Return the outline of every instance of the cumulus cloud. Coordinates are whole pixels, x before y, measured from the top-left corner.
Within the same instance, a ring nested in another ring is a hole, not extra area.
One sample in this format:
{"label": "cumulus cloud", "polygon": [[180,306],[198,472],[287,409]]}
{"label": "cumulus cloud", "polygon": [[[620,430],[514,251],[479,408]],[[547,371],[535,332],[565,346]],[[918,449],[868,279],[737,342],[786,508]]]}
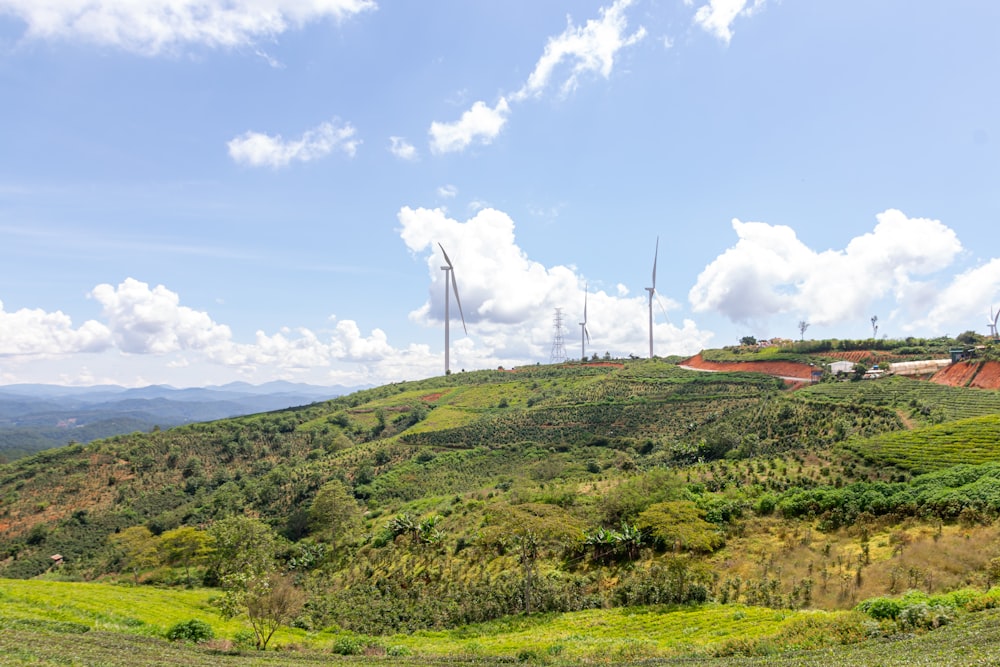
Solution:
{"label": "cumulus cloud", "polygon": [[[563,309],[568,356],[579,355],[578,341],[586,281],[573,268],[559,265],[547,267],[529,257],[516,243],[514,221],[504,212],[487,207],[463,222],[449,218],[443,210],[403,208],[398,214],[401,238],[413,254],[425,254],[430,285],[428,301],[410,314],[411,319],[427,326],[440,326],[444,317],[445,279],[438,242],[444,246],[452,260],[465,317],[471,336],[452,336],[452,342],[474,340],[477,346],[468,350],[489,350],[495,360],[522,363],[526,360],[547,360],[551,351],[554,309]],[[623,356],[632,353],[645,356],[648,346],[648,315],[646,295],[631,298],[616,289],[615,295],[595,288],[588,296],[588,327],[592,341],[591,351]],[[704,347],[712,335],[686,320],[679,328],[657,313],[654,337],[658,354],[693,353]],[[453,353],[459,364],[471,365],[460,346]],[[661,301],[669,311],[678,305],[664,294]]]}
{"label": "cumulus cloud", "polygon": [[162,285],[150,289],[149,284],[128,278],[116,287],[109,284],[101,284],[92,289],[91,296],[102,305],[102,314],[107,322],[116,345],[123,352],[137,354],[162,354],[182,350],[217,350],[231,343],[231,330],[226,326],[215,323],[207,314],[179,304],[179,296]]}
{"label": "cumulus cloud", "polygon": [[251,45],[315,21],[326,19],[340,21],[377,7],[372,0],[189,0],[145,0],[138,2],[91,0],[0,0],[0,13],[14,16],[27,24],[26,37],[32,39],[57,39],[76,40],[119,48],[144,55],[154,55],[186,45],[201,45],[213,48],[232,48]]}
{"label": "cumulus cloud", "polygon": [[924,317],[904,323],[903,328],[907,331],[916,331],[929,330],[936,333],[950,332],[953,336],[961,332],[954,328],[954,322],[970,319],[976,330],[987,332],[993,323],[989,316],[996,316],[996,310],[1000,304],[996,300],[1000,290],[1000,259],[993,258],[984,264],[961,273],[954,278],[950,284],[936,294],[933,305]]}
{"label": "cumulus cloud", "polygon": [[111,333],[107,327],[93,320],[87,321],[78,328],[74,328],[70,317],[59,311],[50,313],[40,309],[22,309],[7,313],[0,301],[0,356],[6,357],[23,356],[54,356],[78,353],[99,352],[112,346]]}
{"label": "cumulus cloud", "polygon": [[511,102],[521,102],[531,97],[539,97],[555,77],[563,75],[559,89],[563,95],[574,90],[585,75],[597,73],[607,79],[610,75],[617,55],[621,50],[642,40],[647,33],[641,25],[633,34],[626,34],[628,27],[625,11],[634,0],[616,0],[611,6],[600,9],[600,18],[588,20],[584,26],[575,26],[568,18],[566,29],[559,35],[549,39],[541,56],[527,80],[520,89],[508,96],[502,96],[495,106],[491,107],[484,101],[478,101],[456,121],[449,123],[433,122],[430,129],[431,151],[438,154],[461,151],[476,142],[487,146],[497,137],[508,120]]}
{"label": "cumulus cloud", "polygon": [[477,101],[470,109],[463,113],[460,119],[451,123],[433,122],[429,131],[431,139],[431,149],[435,154],[462,151],[474,142],[486,145],[490,144],[499,134],[506,122],[510,110],[509,105],[504,97],[493,107],[489,107],[484,101]]}
{"label": "cumulus cloud", "polygon": [[390,145],[389,149],[392,154],[401,159],[409,161],[417,160],[418,156],[416,148],[402,137],[392,136],[390,139]]}
{"label": "cumulus cloud", "polygon": [[766,0],[753,0],[752,5],[750,0],[710,0],[708,4],[701,6],[697,11],[694,18],[694,22],[703,29],[712,34],[727,44],[732,40],[732,25],[739,16],[749,17],[764,6]]}
{"label": "cumulus cloud", "polygon": [[937,220],[908,217],[900,211],[891,209],[876,215],[877,223],[873,231],[852,239],[843,250],[814,251],[801,242],[790,227],[732,220],[739,241],[704,268],[688,295],[695,312],[717,311],[735,322],[756,323],[778,314],[803,313],[813,325],[830,325],[866,317],[874,302],[889,296],[904,309],[933,312],[941,292],[924,280],[950,266],[963,249],[954,231]]}
{"label": "cumulus cloud", "polygon": [[350,123],[340,124],[335,121],[323,123],[313,129],[306,131],[299,140],[286,141],[279,135],[273,136],[249,131],[227,142],[229,156],[238,164],[255,167],[267,166],[274,168],[286,167],[293,161],[306,162],[325,157],[338,148],[351,157],[355,155],[357,147],[361,142],[355,138],[356,130]]}

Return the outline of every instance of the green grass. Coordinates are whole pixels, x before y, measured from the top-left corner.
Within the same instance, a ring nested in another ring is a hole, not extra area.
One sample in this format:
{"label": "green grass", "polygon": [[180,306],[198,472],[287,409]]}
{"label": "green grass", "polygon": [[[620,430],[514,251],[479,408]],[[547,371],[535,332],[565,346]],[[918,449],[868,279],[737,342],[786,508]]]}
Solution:
{"label": "green grass", "polygon": [[[196,646],[168,642],[143,630],[201,615],[219,632],[233,629],[210,615],[207,590],[178,591],[93,584],[3,580],[0,587],[0,665],[142,667],[146,665],[237,666],[319,664],[356,665],[390,665],[409,667],[521,664],[562,666],[592,664],[639,665],[703,664],[724,667],[743,665],[810,665],[833,667],[852,665],[985,665],[1000,662],[1000,609],[961,614],[953,624],[925,633],[899,635],[884,639],[865,639],[868,633],[880,634],[879,626],[857,612],[798,612],[729,605],[706,605],[698,607],[651,607],[509,617],[488,623],[439,632],[420,632],[405,636],[370,638],[351,635],[284,633],[272,651],[235,654],[230,646],[219,642]],[[331,655],[336,638],[352,638],[362,654],[350,656]]]}

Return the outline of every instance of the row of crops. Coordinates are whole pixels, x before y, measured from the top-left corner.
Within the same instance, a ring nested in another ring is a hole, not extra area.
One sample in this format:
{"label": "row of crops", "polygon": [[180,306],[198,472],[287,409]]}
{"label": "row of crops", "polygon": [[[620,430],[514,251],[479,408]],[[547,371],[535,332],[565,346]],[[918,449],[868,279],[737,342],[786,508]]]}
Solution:
{"label": "row of crops", "polygon": [[845,443],[849,449],[872,463],[886,463],[916,472],[927,472],[961,464],[979,464],[1000,459],[1000,413],[956,421],[909,431],[902,431],[880,435],[872,438]]}

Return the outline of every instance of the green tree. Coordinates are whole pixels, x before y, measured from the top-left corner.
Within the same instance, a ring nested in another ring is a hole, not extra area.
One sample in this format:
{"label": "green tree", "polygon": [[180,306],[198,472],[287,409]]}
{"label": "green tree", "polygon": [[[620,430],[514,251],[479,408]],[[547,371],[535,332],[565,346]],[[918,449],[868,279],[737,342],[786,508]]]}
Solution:
{"label": "green tree", "polygon": [[267,573],[274,570],[278,539],[273,530],[266,524],[259,520],[241,515],[236,515],[216,522],[209,529],[214,548],[208,563],[210,581],[214,583],[223,583],[227,578],[238,572]]}
{"label": "green tree", "polygon": [[155,567],[161,562],[158,551],[159,541],[146,526],[139,525],[130,527],[118,533],[109,536],[109,544],[116,552],[124,568],[131,571],[135,585],[139,584],[139,574],[144,570]]}
{"label": "green tree", "polygon": [[319,540],[333,544],[338,544],[351,541],[361,526],[361,508],[345,484],[339,480],[334,479],[327,482],[319,489],[309,509],[308,526],[311,533]]}
{"label": "green tree", "polygon": [[650,506],[639,515],[636,522],[637,526],[657,543],[667,549],[678,552],[682,551],[709,552],[716,550],[724,544],[724,540],[716,526],[704,520],[702,511],[690,501],[678,500],[658,503]]}
{"label": "green tree", "polygon": [[180,566],[184,568],[187,584],[191,586],[190,568],[204,562],[212,552],[211,545],[212,539],[208,533],[189,526],[184,526],[165,532],[159,538],[159,550],[162,561],[172,566]]}

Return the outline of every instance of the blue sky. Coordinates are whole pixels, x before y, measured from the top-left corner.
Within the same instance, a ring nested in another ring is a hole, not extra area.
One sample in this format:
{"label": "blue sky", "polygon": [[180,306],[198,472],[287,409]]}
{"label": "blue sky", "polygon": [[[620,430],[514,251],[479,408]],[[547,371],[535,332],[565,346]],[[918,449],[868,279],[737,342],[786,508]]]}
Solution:
{"label": "blue sky", "polygon": [[36,382],[201,385],[278,379],[351,386],[425,377],[443,373],[444,246],[454,263],[468,335],[452,317],[452,370],[549,362],[556,307],[564,312],[566,353],[578,357],[585,290],[591,354],[648,355],[647,291],[659,237],[654,334],[656,354],[685,354],[736,343],[742,336],[798,338],[801,320],[812,338],[868,338],[877,315],[880,337],[954,335],[970,329],[985,333],[991,307],[1000,307],[1000,92],[996,2],[701,0],[379,3],[368,0],[0,0],[0,383]]}

